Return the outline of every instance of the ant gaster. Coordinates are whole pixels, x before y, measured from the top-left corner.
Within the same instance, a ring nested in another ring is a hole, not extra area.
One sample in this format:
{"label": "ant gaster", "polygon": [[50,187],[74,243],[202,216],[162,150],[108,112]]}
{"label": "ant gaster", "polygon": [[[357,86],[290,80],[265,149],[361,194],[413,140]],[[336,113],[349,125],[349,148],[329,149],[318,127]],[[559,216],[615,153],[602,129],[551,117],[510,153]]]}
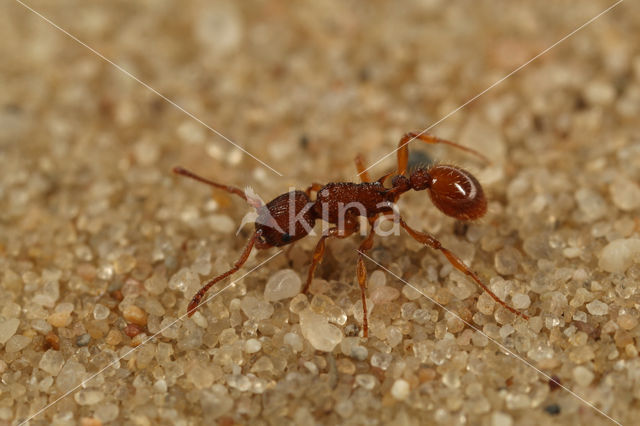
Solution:
{"label": "ant gaster", "polygon": [[[173,171],[240,197],[257,208],[258,217],[255,223],[255,229],[241,255],[232,268],[208,282],[194,295],[187,309],[189,317],[194,313],[208,289],[221,280],[233,274],[244,264],[253,248],[264,249],[288,245],[308,235],[317,220],[323,219],[334,226],[325,231],[316,244],[303,293],[308,291],[316,268],[323,258],[326,238],[345,238],[359,231],[358,216],[366,216],[370,226],[366,237],[359,246],[356,272],[363,304],[363,336],[368,337],[368,324],[365,291],[367,284],[367,276],[363,255],[372,248],[375,231],[373,225],[378,218],[395,214],[392,207],[402,194],[410,190],[420,191],[427,190],[433,204],[445,214],[461,221],[470,221],[480,218],[486,213],[487,203],[482,187],[472,174],[456,166],[440,164],[417,168],[407,176],[408,154],[407,143],[415,138],[430,144],[447,144],[474,154],[486,160],[482,154],[453,142],[424,134],[406,133],[399,143],[397,153],[397,170],[372,182],[360,156],[356,157],[356,164],[362,183],[341,182],[329,183],[325,185],[314,183],[304,191],[297,190],[282,194],[266,204],[258,205],[241,190],[235,187],[220,184],[201,177],[181,167],[175,167]],[[412,229],[402,218],[397,217],[399,224],[415,240],[442,253],[455,268],[469,277],[503,307],[524,318],[528,317],[508,305],[490,290],[457,256],[447,249],[432,235]],[[352,208],[342,211],[341,207],[350,203],[357,203],[364,209]],[[393,174],[390,187],[385,187],[384,182]],[[311,199],[312,191],[316,193],[315,201]]]}

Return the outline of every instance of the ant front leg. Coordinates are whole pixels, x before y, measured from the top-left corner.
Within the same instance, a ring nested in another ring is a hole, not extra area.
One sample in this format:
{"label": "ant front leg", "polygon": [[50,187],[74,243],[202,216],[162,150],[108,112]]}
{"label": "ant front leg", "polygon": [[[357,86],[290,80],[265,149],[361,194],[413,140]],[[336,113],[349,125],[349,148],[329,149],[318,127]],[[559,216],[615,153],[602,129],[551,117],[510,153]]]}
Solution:
{"label": "ant front leg", "polygon": [[254,232],[239,258],[231,269],[216,277],[203,286],[194,296],[188,306],[187,311],[189,318],[194,314],[206,292],[216,283],[238,271],[247,260],[258,238],[262,235],[262,231],[259,230]]}
{"label": "ant front leg", "polygon": [[443,253],[452,266],[467,276],[472,278],[478,286],[479,286],[497,302],[502,306],[511,312],[526,319],[530,319],[527,315],[518,311],[507,304],[489,289],[480,279],[477,275],[464,264],[460,258],[444,247],[442,245],[436,238],[426,233],[420,232],[413,229],[400,217],[399,222],[402,227],[417,241]]}
{"label": "ant front leg", "polygon": [[475,150],[461,145],[457,143],[426,134],[409,132],[404,135],[399,142],[397,150],[397,158],[398,164],[397,175],[406,175],[409,156],[408,151],[408,144],[415,139],[418,139],[429,144],[446,144],[475,155],[484,161],[490,163],[487,157]]}

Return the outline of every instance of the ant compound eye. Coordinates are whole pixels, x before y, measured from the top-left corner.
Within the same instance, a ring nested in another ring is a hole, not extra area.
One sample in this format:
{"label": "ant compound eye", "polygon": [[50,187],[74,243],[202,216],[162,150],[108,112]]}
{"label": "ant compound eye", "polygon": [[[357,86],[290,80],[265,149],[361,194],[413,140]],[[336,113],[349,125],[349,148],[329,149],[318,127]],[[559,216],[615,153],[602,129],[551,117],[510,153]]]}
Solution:
{"label": "ant compound eye", "polygon": [[431,178],[430,192],[429,193],[432,201],[435,206],[447,215],[463,221],[478,219],[486,213],[487,207],[487,203],[481,186],[475,177],[465,170],[453,166],[439,165],[431,168],[429,171]]}
{"label": "ant compound eye", "polygon": [[287,243],[291,241],[292,239],[291,235],[287,233],[283,233],[281,237],[282,242]]}

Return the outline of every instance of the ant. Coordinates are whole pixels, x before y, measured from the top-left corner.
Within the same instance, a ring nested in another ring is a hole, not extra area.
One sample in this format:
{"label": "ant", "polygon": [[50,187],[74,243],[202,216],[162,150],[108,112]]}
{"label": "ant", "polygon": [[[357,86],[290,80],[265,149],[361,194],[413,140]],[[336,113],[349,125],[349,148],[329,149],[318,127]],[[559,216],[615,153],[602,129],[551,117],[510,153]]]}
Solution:
{"label": "ant", "polygon": [[[314,183],[304,191],[297,190],[282,194],[265,204],[249,197],[238,188],[217,183],[197,175],[181,167],[174,167],[173,172],[196,180],[240,197],[256,208],[258,216],[255,222],[255,229],[241,255],[232,268],[206,283],[193,297],[187,308],[188,315],[192,316],[206,292],[216,283],[238,271],[246,261],[253,248],[264,249],[288,245],[306,236],[311,232],[316,220],[323,220],[333,225],[320,238],[315,248],[303,293],[309,289],[315,270],[322,259],[325,251],[325,241],[329,238],[345,238],[361,230],[358,216],[365,216],[370,226],[366,237],[359,246],[356,273],[361,292],[363,311],[363,336],[368,338],[368,324],[365,291],[367,287],[367,275],[363,254],[372,248],[375,232],[374,225],[377,219],[397,214],[392,208],[401,195],[410,190],[420,191],[428,189],[432,203],[445,214],[461,221],[471,221],[482,217],[487,212],[487,202],[481,185],[471,173],[457,166],[436,164],[415,169],[407,177],[408,157],[407,142],[417,139],[429,144],[446,144],[471,153],[487,161],[486,157],[476,151],[453,142],[425,134],[407,133],[399,141],[397,153],[397,170],[372,181],[360,155],[355,160],[362,183],[334,182],[325,185]],[[413,229],[398,214],[396,218],[401,227],[418,242],[440,251],[455,268],[469,277],[498,303],[515,314],[527,319],[526,315],[509,306],[495,294],[454,254],[446,248],[433,236]],[[385,187],[384,183],[391,175],[395,175],[391,180],[391,187]],[[312,191],[316,193],[315,201],[311,199]],[[344,204],[357,206],[344,209]]]}

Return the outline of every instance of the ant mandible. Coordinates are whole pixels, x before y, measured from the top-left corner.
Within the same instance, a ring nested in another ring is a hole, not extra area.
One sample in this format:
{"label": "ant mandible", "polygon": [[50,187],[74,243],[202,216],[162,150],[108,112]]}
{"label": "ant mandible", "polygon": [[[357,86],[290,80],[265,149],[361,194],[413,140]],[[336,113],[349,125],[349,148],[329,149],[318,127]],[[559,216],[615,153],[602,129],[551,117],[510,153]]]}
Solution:
{"label": "ant mandible", "polygon": [[[303,293],[308,291],[316,268],[323,258],[326,238],[345,238],[359,231],[358,216],[366,216],[370,226],[366,237],[359,246],[356,272],[363,304],[363,336],[368,338],[368,324],[365,291],[367,287],[367,276],[363,255],[373,247],[374,224],[378,218],[395,214],[392,207],[402,194],[410,190],[420,191],[428,189],[432,203],[445,214],[462,221],[471,221],[481,217],[487,212],[487,203],[482,187],[472,174],[456,166],[439,164],[417,168],[407,178],[408,153],[407,142],[416,139],[429,144],[446,144],[487,159],[476,151],[453,142],[424,134],[407,133],[399,141],[397,153],[397,169],[389,187],[385,187],[384,183],[393,173],[389,173],[372,182],[360,156],[356,156],[356,166],[361,177],[362,183],[342,182],[329,183],[325,185],[314,183],[304,191],[297,190],[282,194],[266,204],[256,205],[256,200],[248,198],[246,194],[238,188],[217,183],[197,175],[181,167],[174,167],[174,173],[183,175],[240,197],[256,208],[258,215],[255,225],[255,229],[241,255],[232,268],[211,280],[196,293],[189,304],[187,310],[189,316],[193,315],[205,293],[216,283],[238,271],[248,258],[253,248],[264,249],[288,245],[308,235],[317,220],[324,220],[333,225],[320,238],[315,248]],[[526,319],[526,315],[509,306],[488,288],[457,256],[447,249],[431,234],[414,230],[398,215],[398,223],[415,240],[442,253],[455,268],[469,277],[497,302],[506,309]],[[350,203],[356,203],[363,208],[342,208]],[[316,193],[315,201],[311,199],[312,191]]]}

